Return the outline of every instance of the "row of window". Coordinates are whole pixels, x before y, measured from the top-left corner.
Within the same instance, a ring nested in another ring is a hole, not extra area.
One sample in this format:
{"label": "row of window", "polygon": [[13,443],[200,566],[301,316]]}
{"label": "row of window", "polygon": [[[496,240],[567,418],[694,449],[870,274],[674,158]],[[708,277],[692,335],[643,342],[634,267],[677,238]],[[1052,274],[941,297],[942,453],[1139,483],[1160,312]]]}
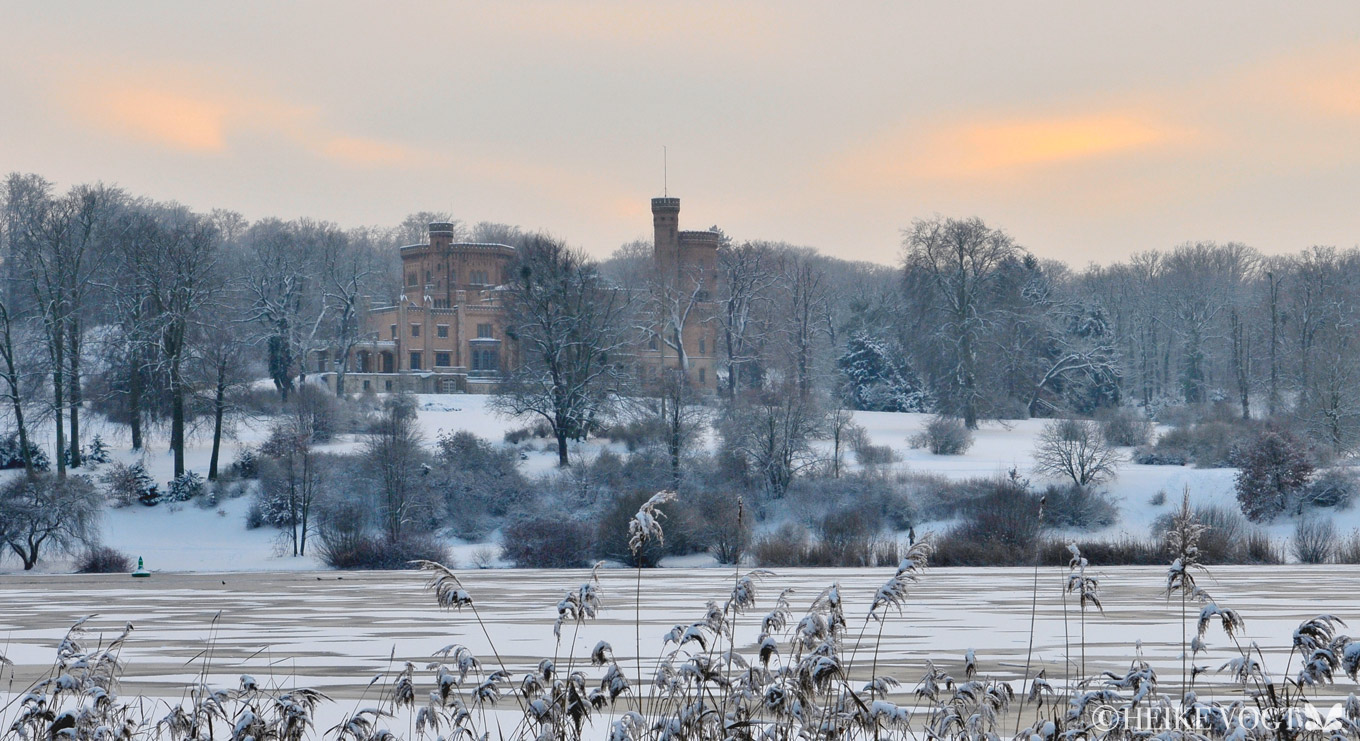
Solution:
{"label": "row of window", "polygon": [[[471,270],[469,273],[469,285],[491,285],[488,271],[484,270]],[[407,274],[407,287],[416,287],[420,285],[418,271],[409,271]],[[429,285],[433,283],[433,273],[429,270],[425,270],[425,284]],[[448,277],[450,285],[456,285],[456,271],[450,271]]]}
{"label": "row of window", "polygon": [[[483,323],[476,326],[477,337],[483,339],[494,338],[494,332],[493,325],[489,323]],[[436,326],[436,336],[439,338],[449,338],[449,325],[441,324]],[[421,329],[422,325],[419,323],[410,323],[410,337],[417,337],[421,336]],[[398,339],[397,324],[390,324],[391,339],[395,340]]]}
{"label": "row of window", "polygon": [[[707,344],[706,337],[700,335],[698,342],[698,352],[701,356],[707,354]],[[654,335],[652,335],[649,340],[648,345],[649,349],[654,351],[659,350],[659,339]]]}
{"label": "row of window", "polygon": [[[472,354],[472,364],[471,369],[475,371],[499,371],[499,352],[494,349],[473,349]],[[452,367],[451,352],[434,352],[434,367]],[[409,356],[409,366],[411,370],[423,370],[423,353],[418,351],[412,351]]]}

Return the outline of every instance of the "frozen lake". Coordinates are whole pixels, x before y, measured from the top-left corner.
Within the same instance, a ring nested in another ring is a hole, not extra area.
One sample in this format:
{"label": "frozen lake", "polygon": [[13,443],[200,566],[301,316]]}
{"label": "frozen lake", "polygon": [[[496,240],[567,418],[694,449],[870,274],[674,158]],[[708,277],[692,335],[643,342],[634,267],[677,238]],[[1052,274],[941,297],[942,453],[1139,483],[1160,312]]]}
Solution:
{"label": "frozen lake", "polygon": [[[1,688],[15,693],[50,670],[56,647],[73,621],[93,613],[91,639],[113,637],[127,621],[136,626],[122,654],[126,669],[121,694],[178,697],[205,672],[209,686],[234,689],[241,674],[252,674],[263,686],[319,688],[337,699],[360,698],[377,675],[399,671],[408,660],[417,666],[417,686],[429,689],[429,674],[421,671],[442,646],[465,643],[487,668],[497,663],[472,613],[438,610],[420,573],[343,573],[160,574],[144,581],[121,576],[0,576],[0,652],[15,664],[5,669]],[[932,569],[913,591],[903,614],[889,613],[877,661],[910,692],[928,660],[961,677],[965,651],[975,648],[980,673],[1000,679],[1018,678],[1029,640],[1032,569]],[[1292,631],[1299,621],[1326,612],[1350,622],[1360,619],[1360,567],[1287,567],[1217,567],[1199,582],[1224,606],[1239,610],[1247,623],[1243,643],[1257,641],[1275,670],[1282,670]],[[1153,665],[1167,690],[1180,670],[1180,604],[1163,598],[1164,568],[1100,568],[1104,614],[1088,613],[1085,626],[1087,673],[1109,670],[1122,674],[1137,651]],[[568,625],[559,650],[551,635],[558,599],[585,578],[585,571],[475,571],[462,574],[505,664],[516,675],[553,656],[565,667],[573,635]],[[730,570],[664,570],[643,572],[642,644],[647,663],[656,660],[662,636],[676,624],[702,619],[707,600],[725,601],[733,583]],[[873,591],[893,574],[890,569],[865,570],[789,570],[761,580],[757,606],[738,623],[738,642],[753,647],[760,619],[782,589],[792,588],[793,624],[825,585],[840,582],[851,639],[860,632]],[[635,672],[633,571],[601,571],[605,611],[575,635],[575,661],[579,666],[599,640],[609,641],[628,674]],[[1080,620],[1074,601],[1062,602],[1063,569],[1040,571],[1034,656],[1052,680],[1063,675],[1066,634],[1079,661]],[[1236,652],[1215,625],[1197,663],[1216,669]],[[861,650],[870,650],[878,625],[872,623]],[[1228,681],[1210,673],[1209,683]]]}

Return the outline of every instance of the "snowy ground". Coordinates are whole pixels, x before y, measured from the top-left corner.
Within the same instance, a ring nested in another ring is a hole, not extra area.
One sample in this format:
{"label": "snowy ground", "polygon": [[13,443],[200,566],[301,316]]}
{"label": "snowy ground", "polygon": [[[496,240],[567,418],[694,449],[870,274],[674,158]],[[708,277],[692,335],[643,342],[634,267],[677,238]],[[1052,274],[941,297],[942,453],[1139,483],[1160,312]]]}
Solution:
{"label": "snowy ground", "polygon": [[[107,512],[102,526],[104,542],[135,557],[142,556],[152,571],[310,570],[320,567],[314,559],[276,555],[277,532],[269,530],[247,531],[244,525],[248,499],[224,501],[218,510],[204,510],[195,506],[115,509]],[[907,441],[925,425],[928,415],[860,412],[854,417],[875,444],[891,446],[901,459],[896,469],[935,474],[953,479],[1005,475],[1011,468],[1040,482],[1032,472],[1032,452],[1043,420],[983,424],[970,451],[961,456],[937,456],[909,446]],[[1120,521],[1103,532],[1082,534],[1091,537],[1146,536],[1153,521],[1179,504],[1180,493],[1187,488],[1193,505],[1213,504],[1236,508],[1232,486],[1235,470],[1169,466],[1147,466],[1125,463],[1107,489],[1120,508]],[[527,425],[530,421],[504,419],[487,410],[488,397],[477,395],[422,395],[419,418],[427,440],[433,442],[440,432],[466,430],[500,444],[506,431]],[[130,451],[125,428],[86,415],[86,435],[101,434],[117,458],[131,463],[139,457]],[[522,444],[524,470],[531,475],[551,472],[557,459],[549,441],[534,439]],[[223,442],[223,466],[234,460],[241,448],[258,444],[267,434],[268,420],[239,426],[236,438]],[[172,461],[163,439],[153,440],[143,461],[157,482],[171,479]],[[207,437],[194,438],[186,455],[188,468],[205,475],[210,453]],[[608,446],[623,454],[623,446],[595,440],[574,446],[572,456],[587,461]],[[1360,526],[1359,508],[1334,514],[1338,531],[1344,534]],[[489,544],[454,544],[453,552],[462,564],[470,564],[472,552]],[[361,441],[347,435],[322,448],[337,452],[353,450]],[[1286,540],[1294,525],[1284,518],[1269,528],[1275,538]],[[669,561],[666,565],[697,566],[712,562],[703,556]],[[41,568],[52,571],[69,571],[69,563],[49,559]],[[0,560],[0,571],[17,569],[15,559]],[[1149,502],[1157,492],[1166,492],[1165,504],[1153,505]]]}

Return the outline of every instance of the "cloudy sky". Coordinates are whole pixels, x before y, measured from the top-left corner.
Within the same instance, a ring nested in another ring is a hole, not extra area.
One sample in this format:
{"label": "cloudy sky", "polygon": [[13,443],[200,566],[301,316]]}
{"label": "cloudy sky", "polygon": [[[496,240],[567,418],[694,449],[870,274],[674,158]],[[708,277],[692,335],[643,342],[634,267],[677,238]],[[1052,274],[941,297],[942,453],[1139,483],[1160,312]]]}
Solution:
{"label": "cloudy sky", "polygon": [[60,183],[109,180],[140,194],[260,216],[311,216],[349,225],[394,223],[413,210],[448,210],[466,221],[491,220],[548,230],[599,255],[650,231],[649,199],[662,191],[662,147],[669,148],[669,192],[683,199],[682,228],[721,226],[738,239],[774,239],[809,245],[848,258],[895,262],[902,226],[932,214],[984,217],[1042,256],[1101,263],[1190,240],[1241,240],[1268,252],[1360,243],[1360,4],[1352,2],[824,2],[616,2],[39,3],[0,1],[0,170],[36,171]]}

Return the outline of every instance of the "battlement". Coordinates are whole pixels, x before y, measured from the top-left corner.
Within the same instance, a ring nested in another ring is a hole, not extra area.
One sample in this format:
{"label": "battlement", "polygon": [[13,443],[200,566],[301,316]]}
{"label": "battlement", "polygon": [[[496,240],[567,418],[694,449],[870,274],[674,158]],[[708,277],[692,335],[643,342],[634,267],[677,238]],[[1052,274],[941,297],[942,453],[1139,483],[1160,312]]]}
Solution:
{"label": "battlement", "polygon": [[651,204],[653,213],[660,211],[673,211],[678,212],[680,208],[680,199],[675,197],[658,197],[651,199]]}
{"label": "battlement", "polygon": [[706,230],[687,230],[678,232],[679,241],[683,244],[711,244],[715,246],[719,245],[721,240],[720,235],[714,232]]}

